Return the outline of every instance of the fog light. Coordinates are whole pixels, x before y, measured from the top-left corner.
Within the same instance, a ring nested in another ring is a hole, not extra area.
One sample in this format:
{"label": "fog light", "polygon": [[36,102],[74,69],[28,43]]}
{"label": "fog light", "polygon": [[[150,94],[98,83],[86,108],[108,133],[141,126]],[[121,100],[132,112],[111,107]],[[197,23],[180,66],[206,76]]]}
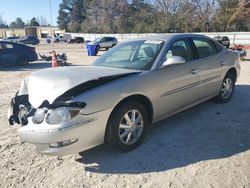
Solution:
{"label": "fog light", "polygon": [[72,139],[70,140],[63,141],[61,142],[51,143],[48,145],[52,148],[58,148],[70,145],[78,141],[78,139]]}

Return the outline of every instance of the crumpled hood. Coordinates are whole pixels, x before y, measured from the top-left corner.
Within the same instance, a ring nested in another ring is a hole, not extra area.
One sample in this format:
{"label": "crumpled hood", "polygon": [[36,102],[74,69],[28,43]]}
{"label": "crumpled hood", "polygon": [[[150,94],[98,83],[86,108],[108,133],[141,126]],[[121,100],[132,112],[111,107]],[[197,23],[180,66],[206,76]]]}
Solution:
{"label": "crumpled hood", "polygon": [[32,106],[36,108],[42,104],[44,100],[48,100],[51,105],[55,99],[70,89],[83,83],[93,80],[97,80],[104,77],[111,76],[120,75],[137,72],[136,70],[132,70],[115,68],[96,66],[73,66],[71,67],[60,67],[56,68],[44,69],[40,71],[35,72],[25,79],[22,84],[20,92],[19,90],[19,95],[25,92],[21,90],[26,90],[26,92],[29,96],[29,101]]}

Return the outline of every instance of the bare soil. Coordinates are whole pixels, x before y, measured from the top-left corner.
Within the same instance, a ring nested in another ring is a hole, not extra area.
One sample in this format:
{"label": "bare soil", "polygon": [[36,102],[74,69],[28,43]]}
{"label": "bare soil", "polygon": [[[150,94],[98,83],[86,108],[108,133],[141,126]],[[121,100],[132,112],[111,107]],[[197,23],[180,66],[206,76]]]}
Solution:
{"label": "bare soil", "polygon": [[[51,66],[46,62],[32,63],[27,66],[21,67],[5,68],[0,70],[0,125],[0,187],[105,187],[109,188],[116,187],[194,187],[211,188],[216,187],[221,188],[225,187],[250,188],[250,61],[241,62],[242,70],[236,86],[234,95],[229,103],[223,104],[217,104],[212,101],[208,101],[195,107],[158,123],[150,129],[142,145],[134,151],[127,153],[122,153],[115,150],[106,145],[103,145],[85,152],[60,158],[45,156],[37,153],[33,145],[20,143],[17,133],[19,126],[9,126],[7,120],[7,111],[10,100],[15,94],[19,88],[22,80],[32,72],[41,69]],[[97,57],[88,57],[84,46],[63,44],[54,45],[42,44],[37,46],[37,52],[48,55],[50,51],[55,50],[59,53],[67,53],[70,63],[81,65],[91,63]]]}

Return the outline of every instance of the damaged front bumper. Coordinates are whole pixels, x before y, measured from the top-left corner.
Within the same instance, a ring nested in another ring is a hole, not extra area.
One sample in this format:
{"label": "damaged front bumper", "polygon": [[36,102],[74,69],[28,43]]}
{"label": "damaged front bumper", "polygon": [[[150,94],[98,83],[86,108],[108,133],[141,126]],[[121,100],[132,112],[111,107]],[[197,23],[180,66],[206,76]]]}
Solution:
{"label": "damaged front bumper", "polygon": [[[63,122],[59,124],[48,124],[46,121],[46,115],[41,123],[37,123],[32,119],[37,109],[32,108],[32,107],[28,102],[28,96],[22,95],[24,96],[17,96],[11,100],[10,107],[8,113],[8,117],[10,125],[13,125],[14,123],[21,124],[21,126],[18,132],[21,142],[31,143],[31,144],[35,145],[37,151],[44,154],[49,155],[61,156],[83,151],[104,143],[104,139],[106,127],[109,115],[111,113],[111,109],[107,109],[102,111],[87,115],[81,114],[81,112],[73,118],[68,121]],[[62,107],[70,108],[75,107],[79,107],[83,108],[86,104],[77,102],[57,102],[50,105],[44,103],[40,108],[54,109]]]}
{"label": "damaged front bumper", "polygon": [[35,145],[37,151],[44,154],[49,155],[61,156],[83,151],[104,143],[104,138],[106,126],[108,119],[111,110],[108,109],[94,114],[88,115],[84,115],[80,114],[75,118],[71,121],[66,124],[58,125],[49,125],[45,122],[41,124],[35,124],[31,121],[32,117],[28,118],[29,123],[25,126],[22,126],[18,131],[20,138],[21,142],[26,142]]}

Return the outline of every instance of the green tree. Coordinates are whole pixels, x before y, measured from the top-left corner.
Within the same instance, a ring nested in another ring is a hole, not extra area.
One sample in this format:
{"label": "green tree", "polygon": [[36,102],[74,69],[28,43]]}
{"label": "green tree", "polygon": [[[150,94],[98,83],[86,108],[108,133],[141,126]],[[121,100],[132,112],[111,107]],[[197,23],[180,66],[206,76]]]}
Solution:
{"label": "green tree", "polygon": [[11,22],[10,27],[13,28],[24,28],[25,23],[24,23],[20,17],[16,18],[17,19],[13,22]]}
{"label": "green tree", "polygon": [[63,0],[61,4],[59,6],[59,14],[57,23],[58,23],[60,29],[65,29],[68,31],[77,32],[81,31],[81,24],[86,18],[86,9],[85,2],[87,2],[87,0]]}
{"label": "green tree", "polygon": [[34,16],[31,20],[29,25],[32,26],[40,26],[35,17]]}

